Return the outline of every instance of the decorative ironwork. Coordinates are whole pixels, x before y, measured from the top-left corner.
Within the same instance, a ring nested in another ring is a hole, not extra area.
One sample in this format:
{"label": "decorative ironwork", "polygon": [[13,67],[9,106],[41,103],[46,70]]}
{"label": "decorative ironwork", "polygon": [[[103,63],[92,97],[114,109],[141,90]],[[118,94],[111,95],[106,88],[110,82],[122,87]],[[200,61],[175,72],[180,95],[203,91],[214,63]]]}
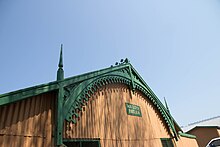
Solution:
{"label": "decorative ironwork", "polygon": [[114,83],[121,83],[125,84],[130,85],[131,82],[130,79],[123,77],[111,75],[110,76],[106,76],[99,78],[96,79],[90,82],[80,93],[71,106],[66,115],[64,111],[64,116],[67,121],[75,123],[77,122],[77,118],[79,118],[80,117],[79,112],[82,111],[82,107],[84,106],[86,102],[88,102],[92,95],[99,89],[103,86]]}
{"label": "decorative ironwork", "polygon": [[64,98],[63,96],[64,102],[69,96],[70,98],[71,92],[74,92],[74,88],[79,84],[74,83],[74,84],[69,85],[65,87],[64,88]]}
{"label": "decorative ironwork", "polygon": [[[72,100],[71,104],[68,103],[63,107],[67,110],[64,110],[64,117],[68,122],[77,123],[77,121],[80,116],[80,111],[82,111],[82,107],[86,105],[84,104],[87,103],[91,97],[97,90],[106,85],[114,83],[122,83],[135,88],[131,90],[138,90],[144,94],[157,108],[161,114],[167,124],[172,131],[173,132],[173,136],[177,139],[177,135],[175,127],[173,122],[172,121],[173,119],[169,112],[168,112],[164,106],[156,96],[151,90],[146,83],[142,81],[143,80],[139,78],[138,79],[139,75],[135,75],[134,71],[131,75],[131,70],[127,69],[123,69],[118,71],[114,73],[110,73],[101,77],[100,76],[83,82],[77,85],[77,87],[82,87],[83,85],[86,86],[82,89],[78,89],[79,90],[78,95],[70,95],[70,100]],[[65,107],[68,105],[67,104],[71,106],[67,107]]]}

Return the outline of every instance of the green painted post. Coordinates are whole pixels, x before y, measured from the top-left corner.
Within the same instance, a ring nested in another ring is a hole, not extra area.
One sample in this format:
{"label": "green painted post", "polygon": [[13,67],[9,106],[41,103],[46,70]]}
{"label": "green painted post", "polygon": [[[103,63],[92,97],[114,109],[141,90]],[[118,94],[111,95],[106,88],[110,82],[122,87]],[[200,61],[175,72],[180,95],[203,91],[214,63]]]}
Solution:
{"label": "green painted post", "polygon": [[62,53],[62,49],[63,45],[61,44],[60,58],[59,61],[58,68],[59,66],[57,73],[57,81],[59,82],[58,85],[59,85],[59,89],[57,101],[57,115],[56,119],[57,117],[56,124],[56,145],[59,146],[63,144],[63,114],[62,116],[63,110],[63,103],[64,91],[62,82],[60,82],[58,81],[62,81],[64,78],[63,61]]}
{"label": "green painted post", "polygon": [[59,90],[57,102],[57,117],[56,124],[57,122],[56,128],[57,132],[56,130],[56,142],[57,146],[62,145],[63,141],[62,142],[63,136],[63,117],[62,113],[63,105],[63,96],[64,92],[63,89],[62,84],[59,84],[60,87]]}

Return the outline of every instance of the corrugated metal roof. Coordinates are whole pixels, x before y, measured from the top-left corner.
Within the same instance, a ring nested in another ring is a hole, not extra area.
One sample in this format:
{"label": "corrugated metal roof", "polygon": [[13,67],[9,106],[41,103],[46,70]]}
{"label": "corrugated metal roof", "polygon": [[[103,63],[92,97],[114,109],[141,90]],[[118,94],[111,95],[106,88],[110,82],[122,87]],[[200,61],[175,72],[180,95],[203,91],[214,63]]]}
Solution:
{"label": "corrugated metal roof", "polygon": [[200,121],[192,123],[186,126],[182,127],[182,130],[185,132],[187,132],[191,130],[196,127],[208,127],[213,126],[220,127],[220,116],[215,116],[217,117],[214,117]]}

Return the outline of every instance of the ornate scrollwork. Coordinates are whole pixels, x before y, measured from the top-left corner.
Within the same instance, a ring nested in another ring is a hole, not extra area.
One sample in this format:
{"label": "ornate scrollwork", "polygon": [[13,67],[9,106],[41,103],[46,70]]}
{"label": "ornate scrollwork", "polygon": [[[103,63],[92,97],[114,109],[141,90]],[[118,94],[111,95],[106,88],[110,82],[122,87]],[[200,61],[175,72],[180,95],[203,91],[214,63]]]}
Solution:
{"label": "ornate scrollwork", "polygon": [[[127,85],[131,87],[132,85],[132,81],[129,75],[129,71],[128,69],[125,69],[115,72],[119,74],[111,75],[105,75],[101,77],[96,78],[81,82],[80,84],[74,84],[64,88],[65,90],[65,96],[64,96],[66,100],[71,99],[69,107],[65,107],[65,105],[64,104],[64,109],[66,109],[64,113],[64,118],[69,122],[76,123],[78,119],[80,116],[80,112],[82,111],[82,107],[88,102],[92,95],[96,92],[102,87],[109,84],[120,83],[126,84]],[[176,133],[175,128],[172,120],[172,116],[166,111],[166,109],[160,101],[144,82],[142,82],[142,79],[138,78],[138,75],[134,76],[134,74],[132,74],[134,80],[133,82],[135,89],[140,91],[156,106],[158,110],[161,114],[165,121],[173,132],[175,135]],[[82,87],[80,86],[84,85],[84,88],[79,88],[78,94],[73,96],[70,94],[73,94],[77,88],[78,87]]]}
{"label": "ornate scrollwork", "polygon": [[69,85],[65,87],[64,88],[64,98],[63,96],[64,101],[70,96],[72,91],[74,91],[74,88],[79,84],[74,83],[74,84]]}
{"label": "ornate scrollwork", "polygon": [[121,83],[125,84],[130,85],[131,83],[130,79],[124,77],[114,76],[106,76],[94,80],[86,86],[86,88],[82,90],[80,94],[76,99],[69,110],[68,109],[68,113],[65,117],[65,119],[69,122],[77,123],[76,122],[77,118],[79,118],[79,112],[82,111],[82,107],[84,106],[86,102],[88,102],[91,97],[97,90],[103,86],[114,83]]}

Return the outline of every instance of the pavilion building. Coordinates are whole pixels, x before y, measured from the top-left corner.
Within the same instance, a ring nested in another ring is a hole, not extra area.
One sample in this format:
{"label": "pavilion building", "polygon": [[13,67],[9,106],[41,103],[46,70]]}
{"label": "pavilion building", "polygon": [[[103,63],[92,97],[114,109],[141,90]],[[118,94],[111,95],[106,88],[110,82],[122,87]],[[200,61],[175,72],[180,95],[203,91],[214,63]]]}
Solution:
{"label": "pavilion building", "polygon": [[62,57],[62,47],[61,50],[59,66],[57,73],[57,80],[49,83],[23,89],[0,95],[0,147],[47,147],[56,146],[79,147],[197,147],[196,136],[184,133],[172,116],[169,111],[167,104],[163,105],[159,99],[127,59],[123,60],[114,66],[80,75],[67,78],[64,78],[63,62]]}

